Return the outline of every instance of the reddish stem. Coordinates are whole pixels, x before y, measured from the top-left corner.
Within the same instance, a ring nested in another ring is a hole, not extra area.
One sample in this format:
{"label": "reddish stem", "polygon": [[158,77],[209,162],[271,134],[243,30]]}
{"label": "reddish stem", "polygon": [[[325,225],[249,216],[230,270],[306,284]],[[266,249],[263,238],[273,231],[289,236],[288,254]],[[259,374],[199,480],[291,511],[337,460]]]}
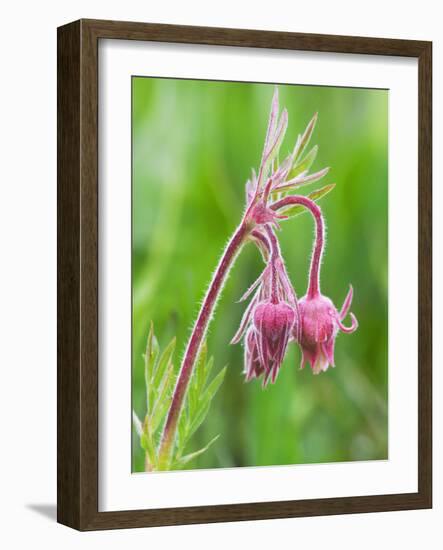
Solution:
{"label": "reddish stem", "polygon": [[216,304],[217,299],[222,289],[228,273],[249,231],[248,224],[244,220],[237,229],[228,244],[213,277],[199,313],[186,349],[163,431],[159,452],[159,460],[160,468],[168,467],[173,448],[177,424],[188,386],[199,351]]}
{"label": "reddish stem", "polygon": [[277,267],[276,263],[280,258],[280,250],[277,239],[270,226],[266,225],[266,231],[271,247],[271,302],[274,304],[278,304],[277,272]]}
{"label": "reddish stem", "polygon": [[307,294],[310,299],[317,297],[320,293],[320,280],[319,275],[320,267],[324,246],[324,222],[322,212],[318,205],[313,201],[307,197],[303,196],[294,195],[285,197],[271,205],[272,210],[277,211],[284,207],[292,205],[301,205],[308,209],[314,217],[316,224],[316,238],[314,244],[310,267],[308,293]]}
{"label": "reddish stem", "polygon": [[266,250],[269,252],[270,247],[268,239],[258,230],[257,231],[256,229],[252,231],[251,235],[263,244]]}

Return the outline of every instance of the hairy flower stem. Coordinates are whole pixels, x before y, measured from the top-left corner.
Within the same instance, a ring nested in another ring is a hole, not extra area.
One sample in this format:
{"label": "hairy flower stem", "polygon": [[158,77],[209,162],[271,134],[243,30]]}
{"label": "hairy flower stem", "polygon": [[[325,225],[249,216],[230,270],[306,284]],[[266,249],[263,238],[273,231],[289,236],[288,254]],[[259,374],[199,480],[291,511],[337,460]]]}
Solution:
{"label": "hairy flower stem", "polygon": [[233,235],[227,246],[217,267],[201,307],[187,346],[175,387],[170,407],[164,427],[159,450],[159,469],[168,469],[173,449],[179,416],[198,354],[214,310],[218,298],[221,292],[228,273],[236,258],[251,229],[249,224],[244,219]]}
{"label": "hairy flower stem", "polygon": [[278,301],[277,280],[277,267],[276,263],[281,257],[278,243],[277,239],[270,226],[268,224],[266,227],[266,232],[268,236],[271,247],[271,302],[277,305]]}
{"label": "hairy flower stem", "polygon": [[316,224],[316,238],[314,243],[309,276],[309,285],[307,295],[310,299],[317,297],[320,293],[320,284],[319,271],[324,248],[324,222],[322,212],[318,205],[310,199],[304,196],[293,195],[284,198],[271,205],[272,210],[277,211],[284,207],[292,205],[301,205],[308,209],[314,217]]}

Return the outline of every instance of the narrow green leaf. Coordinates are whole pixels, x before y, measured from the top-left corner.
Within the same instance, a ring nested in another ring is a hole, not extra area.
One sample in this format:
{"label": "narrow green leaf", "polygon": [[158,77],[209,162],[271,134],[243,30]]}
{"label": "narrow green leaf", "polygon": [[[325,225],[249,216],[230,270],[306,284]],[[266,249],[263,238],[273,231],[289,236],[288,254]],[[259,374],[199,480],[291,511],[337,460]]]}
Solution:
{"label": "narrow green leaf", "polygon": [[141,447],[143,448],[147,455],[150,464],[155,465],[157,460],[155,446],[152,438],[151,431],[149,423],[149,419],[150,418],[146,417],[144,422],[142,436],[141,434],[140,441]]}
{"label": "narrow green leaf", "polygon": [[179,468],[183,466],[200,455],[207,451],[210,447],[219,437],[219,435],[217,435],[204,447],[192,453],[186,455],[176,460],[173,466],[176,468]]}
{"label": "narrow green leaf", "polygon": [[198,407],[199,394],[197,386],[197,381],[195,376],[193,376],[190,383],[190,387],[188,388],[187,399],[187,406],[190,418],[195,414]]}
{"label": "narrow green leaf", "polygon": [[174,368],[172,363],[170,362],[168,367],[163,376],[160,384],[157,390],[157,395],[151,416],[152,431],[154,434],[162,421],[169,407],[171,401],[174,382]]}
{"label": "narrow green leaf", "polygon": [[169,408],[170,400],[166,399],[163,402],[158,404],[155,411],[152,416],[152,428],[155,433],[157,430],[164,420],[167,412]]}
{"label": "narrow green leaf", "polygon": [[318,113],[315,113],[313,117],[306,127],[305,131],[299,140],[297,140],[296,148],[294,150],[294,162],[296,163],[303,154],[305,149],[309,143],[313,133],[318,117]]}
{"label": "narrow green leaf", "polygon": [[186,445],[188,438],[189,419],[187,407],[183,405],[180,415],[178,423],[177,436],[177,454],[178,456],[182,454]]}
{"label": "narrow green leaf", "polygon": [[189,410],[189,415],[192,417],[196,412],[200,396],[203,390],[205,382],[205,369],[207,353],[207,346],[205,341],[202,345],[200,352],[197,359],[196,366],[189,385],[187,397],[187,403]]}
{"label": "narrow green leaf", "polygon": [[214,357],[213,359],[212,355],[206,363],[204,369],[204,377],[205,381],[208,380],[210,374],[212,370],[214,363]]}
{"label": "narrow green leaf", "polygon": [[272,163],[277,157],[287,129],[288,121],[288,114],[286,109],[283,109],[279,122],[268,148],[262,159],[262,169],[260,173],[260,181],[258,181],[259,188],[263,182],[267,180]]}
{"label": "narrow green leaf", "polygon": [[305,185],[314,183],[325,177],[331,168],[327,167],[319,171],[311,174],[303,172],[298,176],[290,180],[288,180],[284,183],[274,188],[271,192],[273,196],[279,193],[286,193],[297,189]]}
{"label": "narrow green leaf", "polygon": [[[291,218],[308,211],[305,207],[301,205],[292,205],[286,208],[283,208],[278,212]],[[335,184],[330,184],[319,189],[308,194],[307,197],[312,200],[317,201],[322,198],[335,188]]]}
{"label": "narrow green leaf", "polygon": [[207,358],[207,343],[203,341],[199,355],[196,371],[197,390],[202,391],[206,380],[206,374],[205,370]]}
{"label": "narrow green leaf", "polygon": [[273,97],[271,103],[271,107],[269,116],[266,136],[265,140],[263,156],[265,156],[269,148],[270,142],[273,138],[277,127],[279,106],[279,96],[278,89],[279,88],[275,87]]}
{"label": "narrow green leaf", "polygon": [[226,373],[227,367],[225,366],[213,379],[206,389],[203,396],[202,401],[206,399],[212,400],[218,390],[224,379]]}
{"label": "narrow green leaf", "polygon": [[196,414],[190,418],[190,426],[188,432],[189,439],[195,432],[204,420],[209,410],[211,402],[223,381],[226,371],[227,367],[224,367],[214,378],[208,386],[199,401],[198,409]]}
{"label": "narrow green leaf", "polygon": [[134,427],[138,436],[141,437],[143,432],[143,427],[141,422],[134,410],[133,411],[132,418]]}
{"label": "narrow green leaf", "polygon": [[303,159],[296,163],[290,171],[287,179],[291,179],[309,170],[314,162],[318,152],[318,147],[316,144]]}
{"label": "narrow green leaf", "polygon": [[150,329],[148,335],[145,354],[144,356],[145,362],[145,375],[147,380],[150,381],[152,377],[154,371],[156,359],[159,352],[159,345],[154,333],[154,327],[151,321]]}
{"label": "narrow green leaf", "polygon": [[196,414],[190,419],[190,423],[187,432],[187,440],[189,440],[191,436],[195,433],[205,419],[208,413],[211,404],[211,400],[205,400],[205,402],[200,405],[198,410]]}
{"label": "narrow green leaf", "polygon": [[144,357],[144,370],[146,390],[147,406],[147,413],[149,414],[152,405],[153,399],[153,389],[152,379],[156,361],[159,352],[159,348],[157,340],[154,334],[153,324],[151,321],[150,329],[147,340],[146,351]]}
{"label": "narrow green leaf", "polygon": [[286,108],[282,112],[272,143],[267,153],[265,161],[267,166],[270,166],[274,159],[277,157],[287,129],[288,123],[288,114]]}
{"label": "narrow green leaf", "polygon": [[176,338],[174,337],[162,353],[158,361],[155,369],[153,375],[153,387],[156,392],[161,383],[166,370],[171,362],[172,357],[175,349],[176,343]]}

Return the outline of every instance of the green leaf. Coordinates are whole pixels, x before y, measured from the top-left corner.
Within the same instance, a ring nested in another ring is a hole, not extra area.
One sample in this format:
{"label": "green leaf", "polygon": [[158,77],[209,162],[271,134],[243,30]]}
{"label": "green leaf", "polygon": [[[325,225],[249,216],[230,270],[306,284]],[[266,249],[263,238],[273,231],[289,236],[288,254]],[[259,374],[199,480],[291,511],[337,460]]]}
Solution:
{"label": "green leaf", "polygon": [[206,401],[200,405],[198,411],[190,421],[189,426],[187,432],[186,443],[197,430],[203,422],[208,414],[211,403],[210,401]]}
{"label": "green leaf", "polygon": [[174,337],[165,349],[161,355],[159,359],[156,367],[153,374],[153,387],[156,392],[158,388],[161,384],[166,370],[170,364],[175,349],[176,343],[176,338]]}
{"label": "green leaf", "polygon": [[318,147],[319,146],[315,145],[304,158],[295,164],[289,173],[288,179],[296,178],[295,177],[309,170],[314,162],[318,152]]}
{"label": "green leaf", "polygon": [[143,427],[141,422],[134,410],[133,411],[132,418],[134,427],[138,436],[141,437],[143,432]]}
{"label": "green leaf", "polygon": [[187,407],[190,417],[193,417],[197,410],[198,406],[199,395],[197,387],[197,382],[195,377],[193,376],[190,383],[190,387],[188,388],[187,401]]}
{"label": "green leaf", "polygon": [[282,143],[287,129],[288,123],[288,113],[286,109],[283,109],[278,124],[277,128],[273,137],[273,142],[268,152],[267,159],[268,162],[271,162],[275,159],[279,152],[280,147]]}
{"label": "green leaf", "polygon": [[146,390],[147,408],[148,415],[153,402],[153,389],[152,380],[155,367],[156,360],[159,352],[159,346],[156,338],[154,332],[153,324],[151,321],[150,329],[147,340],[146,351],[144,357],[144,370]]}
{"label": "green leaf", "polygon": [[279,107],[279,96],[278,89],[279,88],[275,87],[273,97],[271,103],[271,107],[268,122],[263,155],[264,156],[268,150],[270,141],[273,139],[277,127]]}
{"label": "green leaf", "polygon": [[297,162],[300,157],[302,156],[305,149],[309,143],[313,133],[318,117],[318,113],[315,113],[313,117],[306,127],[305,131],[301,137],[297,141],[296,146],[294,150],[294,162]]}
{"label": "green leaf", "polygon": [[156,452],[155,446],[153,441],[148,417],[146,417],[144,422],[142,436],[141,434],[140,441],[141,447],[143,448],[147,455],[150,464],[155,465],[157,461]]}
{"label": "green leaf", "polygon": [[189,385],[187,397],[187,405],[189,413],[191,417],[195,414],[198,406],[199,397],[204,386],[205,381],[204,370],[206,361],[207,349],[206,342],[204,342],[201,347],[199,354],[197,358],[194,371]]}
{"label": "green leaf", "polygon": [[178,423],[177,434],[177,455],[179,456],[182,454],[188,440],[188,436],[189,420],[187,407],[183,405],[180,415]]}
{"label": "green leaf", "polygon": [[204,369],[204,375],[205,381],[208,379],[213,367],[214,363],[214,358],[211,356],[207,362]]}
{"label": "green leaf", "polygon": [[173,467],[178,468],[182,467],[190,461],[207,451],[210,447],[219,437],[219,435],[217,435],[204,447],[192,453],[186,455],[178,459],[174,462]]}
{"label": "green leaf", "polygon": [[207,400],[212,400],[218,390],[224,379],[226,373],[227,367],[225,366],[213,379],[206,389],[202,398],[201,401]]}
{"label": "green leaf", "polygon": [[150,329],[148,335],[145,354],[144,356],[145,362],[145,377],[149,382],[152,378],[153,374],[157,357],[159,352],[159,347],[158,342],[155,336],[154,331],[153,323],[151,321]]}
{"label": "green leaf", "polygon": [[[154,333],[153,324],[151,323],[144,356],[144,373],[147,397],[147,411],[143,424],[133,411],[133,419],[134,428],[140,439],[140,444],[145,452],[146,470],[157,470],[170,469],[172,462],[168,457],[167,464],[162,456],[160,459],[157,455],[157,444],[159,444],[159,429],[163,424],[170,408],[176,376],[173,363],[173,356],[176,344],[175,337],[161,353]],[[190,438],[207,416],[212,400],[219,388],[225,375],[226,367],[215,376],[211,382],[207,383],[213,364],[213,358],[207,358],[207,345],[203,343],[191,378],[185,400],[181,409],[174,437],[174,450],[173,465],[180,466],[179,460],[183,464],[205,451],[216,439],[215,437],[206,447],[184,457],[184,450]]]}
{"label": "green leaf", "polygon": [[327,167],[319,171],[311,174],[305,174],[303,173],[296,177],[274,188],[271,192],[273,195],[281,193],[286,193],[292,191],[301,187],[305,185],[314,183],[318,181],[324,177],[328,173],[330,168]]}
{"label": "green leaf", "polygon": [[272,163],[277,157],[286,132],[287,127],[288,123],[288,114],[285,108],[282,113],[279,121],[278,126],[273,137],[272,138],[271,143],[263,159],[263,165],[261,175],[261,179],[258,183],[259,187],[261,185],[262,181],[266,181]]}
{"label": "green leaf", "polygon": [[154,434],[164,418],[166,413],[170,406],[175,377],[173,364],[170,362],[168,367],[162,378],[160,385],[156,391],[157,395],[151,416],[152,431]]}
{"label": "green leaf", "polygon": [[152,416],[152,428],[155,433],[159,427],[162,423],[165,418],[167,412],[169,408],[170,403],[170,399],[165,399],[163,402],[158,404],[155,411]]}
{"label": "green leaf", "polygon": [[207,343],[203,341],[199,355],[198,361],[196,367],[196,384],[197,390],[202,391],[207,377],[206,370],[205,370],[207,358]]}
{"label": "green leaf", "polygon": [[197,412],[190,420],[190,424],[188,432],[188,439],[192,436],[199,427],[206,417],[213,399],[220,386],[223,381],[226,371],[227,367],[224,367],[214,378],[206,389],[202,397],[200,398]]}
{"label": "green leaf", "polygon": [[[301,205],[292,205],[286,208],[283,208],[278,212],[291,218],[308,211],[305,207]],[[335,188],[335,184],[330,184],[319,189],[308,194],[307,197],[312,200],[317,201],[322,198]]]}
{"label": "green leaf", "polygon": [[270,163],[276,158],[278,154],[286,132],[288,124],[288,114],[286,108],[282,112],[277,128],[273,137],[273,142],[268,152],[266,162]]}

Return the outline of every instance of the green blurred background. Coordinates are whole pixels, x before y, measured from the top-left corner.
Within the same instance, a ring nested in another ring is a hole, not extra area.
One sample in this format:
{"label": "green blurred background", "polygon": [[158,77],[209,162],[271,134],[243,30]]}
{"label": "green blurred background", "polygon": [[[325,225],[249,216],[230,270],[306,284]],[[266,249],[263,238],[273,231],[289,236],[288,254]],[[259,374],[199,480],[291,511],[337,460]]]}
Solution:
{"label": "green blurred background", "polygon": [[[292,343],[275,385],[263,390],[259,381],[244,384],[242,345],[229,345],[246,305],[235,303],[262,270],[262,260],[253,245],[247,245],[231,273],[210,328],[208,339],[209,352],[215,357],[215,372],[228,363],[227,376],[211,407],[209,415],[192,440],[188,453],[203,446],[217,433],[222,435],[209,451],[190,464],[192,468],[205,468],[387,459],[388,447],[387,285],[388,159],[388,91],[310,86],[280,85],[280,105],[289,109],[289,126],[281,151],[281,158],[291,151],[297,137],[317,110],[320,116],[310,145],[319,144],[319,153],[311,172],[330,165],[331,171],[321,182],[302,188],[304,194],[333,181],[338,186],[320,202],[327,221],[327,245],[322,271],[322,291],[340,307],[351,282],[354,287],[353,311],[361,324],[356,334],[338,336],[336,347],[336,368],[314,377],[309,368],[299,371],[300,352]],[[133,405],[140,418],[144,417],[143,353],[150,320],[154,321],[156,333],[162,348],[176,335],[178,364],[207,285],[226,242],[240,220],[244,205],[244,186],[252,167],[258,168],[273,90],[273,85],[133,77],[133,105]],[[289,272],[299,297],[305,293],[314,225],[309,215],[304,214],[284,223],[279,236]],[[143,455],[137,435],[133,433],[133,471],[143,471]]]}

